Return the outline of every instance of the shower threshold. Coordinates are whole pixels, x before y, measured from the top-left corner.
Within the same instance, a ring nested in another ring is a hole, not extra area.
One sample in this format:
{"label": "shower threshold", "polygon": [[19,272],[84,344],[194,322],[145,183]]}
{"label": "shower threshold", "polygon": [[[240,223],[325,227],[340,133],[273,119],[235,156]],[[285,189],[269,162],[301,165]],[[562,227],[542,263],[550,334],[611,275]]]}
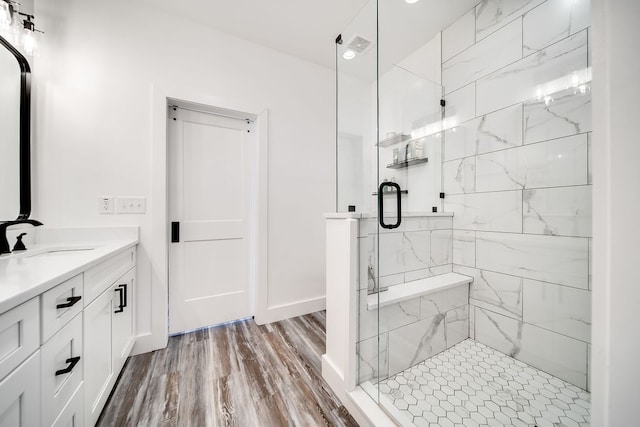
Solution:
{"label": "shower threshold", "polygon": [[[379,382],[380,404],[402,426],[532,426],[542,427],[553,426],[582,427],[590,425],[590,393],[473,340],[468,339],[427,360]],[[371,393],[375,386],[367,382],[363,387]]]}

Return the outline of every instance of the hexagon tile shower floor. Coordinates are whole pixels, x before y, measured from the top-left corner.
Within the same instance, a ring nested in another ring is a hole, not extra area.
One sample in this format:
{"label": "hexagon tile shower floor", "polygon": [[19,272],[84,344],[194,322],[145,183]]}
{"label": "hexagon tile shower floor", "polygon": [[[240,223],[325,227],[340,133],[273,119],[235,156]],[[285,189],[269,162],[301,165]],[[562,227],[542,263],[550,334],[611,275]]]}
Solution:
{"label": "hexagon tile shower floor", "polygon": [[590,393],[555,377],[496,351],[480,343],[468,339],[421,363],[384,380],[379,383],[381,403],[389,409],[390,406],[403,425],[429,426],[578,426],[588,426],[590,421]]}

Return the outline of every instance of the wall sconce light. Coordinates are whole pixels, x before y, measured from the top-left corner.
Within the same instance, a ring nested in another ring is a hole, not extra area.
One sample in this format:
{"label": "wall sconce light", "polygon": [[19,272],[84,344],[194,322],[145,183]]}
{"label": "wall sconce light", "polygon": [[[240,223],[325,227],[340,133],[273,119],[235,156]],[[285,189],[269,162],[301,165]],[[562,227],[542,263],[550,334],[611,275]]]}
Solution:
{"label": "wall sconce light", "polygon": [[23,13],[19,11],[19,4],[12,0],[0,0],[0,34],[10,42],[20,49],[28,56],[37,56],[39,52],[38,50],[40,35],[44,33],[36,29],[33,20],[35,19],[34,15]]}

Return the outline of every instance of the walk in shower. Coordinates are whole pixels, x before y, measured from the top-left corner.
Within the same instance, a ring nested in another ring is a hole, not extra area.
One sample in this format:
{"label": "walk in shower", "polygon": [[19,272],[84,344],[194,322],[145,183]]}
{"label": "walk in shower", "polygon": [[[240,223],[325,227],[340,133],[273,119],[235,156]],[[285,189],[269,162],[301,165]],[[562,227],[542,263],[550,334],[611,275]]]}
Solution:
{"label": "walk in shower", "polygon": [[591,291],[591,143],[590,5],[588,0],[370,0],[336,40],[337,84],[337,212],[356,211],[358,224],[357,384],[400,425],[453,425],[589,426]]}

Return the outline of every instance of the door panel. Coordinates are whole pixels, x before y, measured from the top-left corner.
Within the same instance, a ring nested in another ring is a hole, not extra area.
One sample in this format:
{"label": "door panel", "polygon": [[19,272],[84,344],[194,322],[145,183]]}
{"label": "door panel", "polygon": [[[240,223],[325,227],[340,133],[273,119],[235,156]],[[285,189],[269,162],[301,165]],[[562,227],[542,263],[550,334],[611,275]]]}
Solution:
{"label": "door panel", "polygon": [[[210,124],[191,123],[185,122],[184,128],[184,221],[201,221],[232,220],[244,217],[244,170],[241,166],[244,162],[243,155],[243,129],[232,129],[217,127]],[[202,197],[205,193],[209,197]]]}
{"label": "door panel", "polygon": [[248,121],[177,108],[169,108],[169,131],[170,221],[180,223],[180,241],[170,244],[170,334],[251,316],[251,289],[249,281],[249,228],[251,223],[252,165],[254,151],[253,124]]}

